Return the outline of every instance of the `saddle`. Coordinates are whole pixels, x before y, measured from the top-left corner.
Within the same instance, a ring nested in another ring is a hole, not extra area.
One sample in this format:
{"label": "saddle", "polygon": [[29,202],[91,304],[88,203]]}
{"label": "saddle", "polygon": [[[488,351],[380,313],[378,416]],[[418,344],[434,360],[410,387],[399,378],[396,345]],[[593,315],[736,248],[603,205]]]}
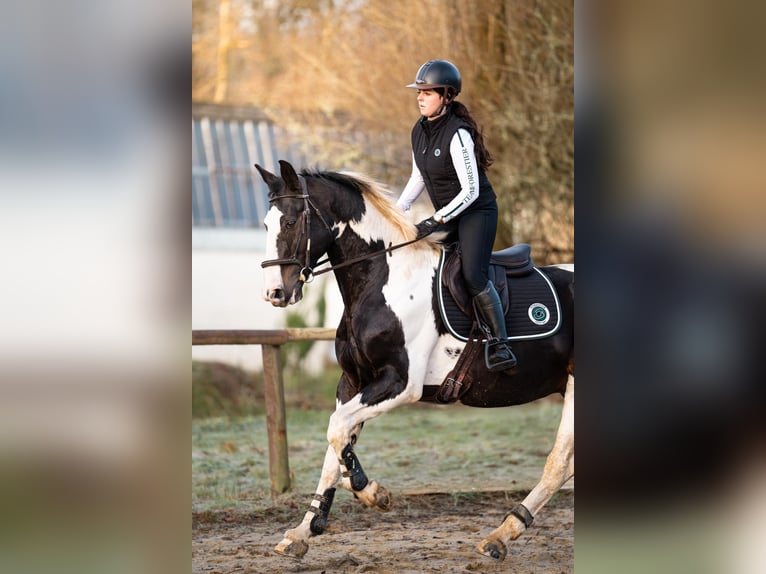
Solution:
{"label": "saddle", "polygon": [[[489,269],[489,278],[496,288],[503,308],[509,340],[544,338],[553,334],[560,328],[560,305],[555,291],[546,276],[536,268],[532,260],[530,245],[521,243],[491,254]],[[465,393],[473,382],[477,369],[471,368],[476,358],[482,356],[483,332],[479,327],[473,309],[472,299],[462,275],[462,257],[458,243],[443,247],[434,287],[442,321],[451,335],[467,343],[455,366],[435,392],[425,392],[422,400],[447,403],[456,401]]]}
{"label": "saddle", "polygon": [[[503,308],[509,340],[531,339],[547,337],[555,333],[560,325],[559,301],[556,293],[548,278],[533,264],[530,245],[521,243],[491,254],[489,269],[489,278],[496,288]],[[461,341],[468,341],[473,338],[471,334],[475,320],[472,299],[462,275],[462,257],[458,243],[443,247],[434,285],[435,295],[442,321],[449,332]]]}
{"label": "saddle", "polygon": [[[528,275],[534,269],[530,245],[522,243],[490,254],[489,279],[494,285],[500,298],[505,314],[510,308],[510,294],[508,284],[508,277]],[[472,300],[462,275],[462,256],[458,243],[447,247],[442,270],[442,283],[449,291],[457,306],[467,316],[473,316]]]}

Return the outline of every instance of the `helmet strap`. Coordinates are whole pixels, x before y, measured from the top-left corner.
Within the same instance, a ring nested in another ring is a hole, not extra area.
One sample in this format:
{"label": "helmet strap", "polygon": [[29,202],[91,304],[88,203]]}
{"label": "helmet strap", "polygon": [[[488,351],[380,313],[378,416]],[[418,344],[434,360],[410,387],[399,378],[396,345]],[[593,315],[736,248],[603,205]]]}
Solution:
{"label": "helmet strap", "polygon": [[445,105],[446,104],[442,104],[434,113],[428,116],[428,119],[434,119],[442,115]]}
{"label": "helmet strap", "polygon": [[441,96],[442,102],[438,109],[432,114],[428,116],[428,119],[433,119],[440,116],[444,111],[446,107],[450,102],[447,90],[445,90],[445,94]]}

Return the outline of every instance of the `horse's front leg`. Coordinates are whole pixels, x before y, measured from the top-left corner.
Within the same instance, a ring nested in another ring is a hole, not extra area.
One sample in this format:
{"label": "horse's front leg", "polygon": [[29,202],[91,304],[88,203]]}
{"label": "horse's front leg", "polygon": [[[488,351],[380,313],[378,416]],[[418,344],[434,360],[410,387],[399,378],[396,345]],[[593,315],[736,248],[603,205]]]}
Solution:
{"label": "horse's front leg", "polygon": [[[368,478],[353,448],[358,438],[358,432],[352,431],[349,442],[342,449],[338,460],[342,474],[342,486],[353,493],[355,497],[367,506],[383,512],[390,510],[392,506],[391,498],[387,489],[376,482]],[[361,424],[356,428],[361,429]]]}
{"label": "horse's front leg", "polygon": [[[357,440],[361,432],[361,423],[352,428],[348,434],[350,443],[339,455],[334,445],[328,445],[322,469],[322,473],[313,498],[300,524],[296,527],[286,531],[282,540],[274,549],[279,554],[296,558],[302,558],[308,550],[310,537],[322,534],[326,528],[337,485],[343,471],[344,478],[341,484],[366,504],[382,511],[390,509],[390,499],[386,489],[377,485],[376,481],[369,481],[351,447]],[[333,433],[333,421],[338,419],[333,415],[328,426],[328,437]]]}
{"label": "horse's front leg", "polygon": [[322,534],[326,526],[331,506],[334,498],[335,488],[341,473],[336,452],[332,447],[328,446],[323,464],[321,476],[313,499],[300,524],[295,528],[286,531],[282,540],[275,548],[276,552],[283,555],[298,558],[304,557],[308,549],[308,540],[311,536]]}
{"label": "horse's front leg", "polygon": [[388,490],[367,476],[354,450],[362,423],[399,406],[419,400],[422,390],[422,385],[406,385],[395,373],[393,369],[384,368],[380,370],[383,375],[379,381],[369,386],[345,403],[339,404],[330,419],[327,434],[328,441],[338,456],[338,461],[342,471],[342,485],[366,505],[381,511],[391,510],[392,502]]}

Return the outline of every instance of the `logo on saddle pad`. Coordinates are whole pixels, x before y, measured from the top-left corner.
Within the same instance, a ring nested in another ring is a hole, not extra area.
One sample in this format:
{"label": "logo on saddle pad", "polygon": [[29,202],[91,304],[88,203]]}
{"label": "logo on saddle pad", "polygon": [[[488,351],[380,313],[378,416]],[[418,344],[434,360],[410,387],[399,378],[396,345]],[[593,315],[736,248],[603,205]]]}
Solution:
{"label": "logo on saddle pad", "polygon": [[550,314],[548,308],[544,304],[540,303],[534,303],[529,306],[528,310],[528,314],[529,318],[534,324],[539,325],[544,325],[549,322]]}
{"label": "logo on saddle pad", "polygon": [[[533,264],[529,255],[529,246],[521,244],[493,254],[489,271],[489,276],[499,294],[503,307],[509,340],[534,339],[548,337],[557,332],[561,323],[560,304],[556,293],[548,278]],[[437,271],[436,294],[441,317],[447,329],[453,336],[462,341],[469,341],[474,320],[471,298],[462,279],[460,253],[453,245],[443,248]]]}

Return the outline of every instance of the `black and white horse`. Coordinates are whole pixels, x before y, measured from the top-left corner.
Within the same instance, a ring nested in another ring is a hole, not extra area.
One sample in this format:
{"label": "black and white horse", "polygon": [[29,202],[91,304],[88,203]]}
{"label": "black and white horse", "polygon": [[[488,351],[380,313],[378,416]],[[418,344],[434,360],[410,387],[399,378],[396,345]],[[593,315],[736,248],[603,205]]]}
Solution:
{"label": "black and white horse", "polygon": [[[303,171],[299,176],[288,162],[280,161],[280,177],[256,165],[269,189],[270,208],[265,219],[268,232],[265,267],[264,298],[273,305],[283,307],[301,301],[303,285],[325,254],[337,280],[345,308],[337,332],[335,348],[342,374],[337,389],[336,408],[329,421],[327,437],[329,443],[315,497],[298,527],[288,530],[275,550],[284,555],[301,558],[308,550],[308,539],[324,531],[337,484],[351,491],[363,503],[384,512],[392,506],[388,490],[367,477],[353,449],[365,422],[396,407],[421,400],[425,389],[440,385],[457,361],[455,350],[465,345],[447,331],[434,300],[434,281],[442,247],[431,236],[416,242],[416,230],[382,186],[359,174]],[[551,497],[574,475],[574,371],[573,308],[574,272],[572,264],[539,268],[559,295],[561,326],[553,335],[541,339],[514,341],[513,348],[520,364],[513,374],[500,373],[472,386],[460,400],[469,406],[494,407],[525,403],[557,392],[565,396],[557,437],[538,484],[477,547],[478,552],[501,561],[506,556],[508,543],[520,536]],[[401,249],[389,249],[407,242]]]}

